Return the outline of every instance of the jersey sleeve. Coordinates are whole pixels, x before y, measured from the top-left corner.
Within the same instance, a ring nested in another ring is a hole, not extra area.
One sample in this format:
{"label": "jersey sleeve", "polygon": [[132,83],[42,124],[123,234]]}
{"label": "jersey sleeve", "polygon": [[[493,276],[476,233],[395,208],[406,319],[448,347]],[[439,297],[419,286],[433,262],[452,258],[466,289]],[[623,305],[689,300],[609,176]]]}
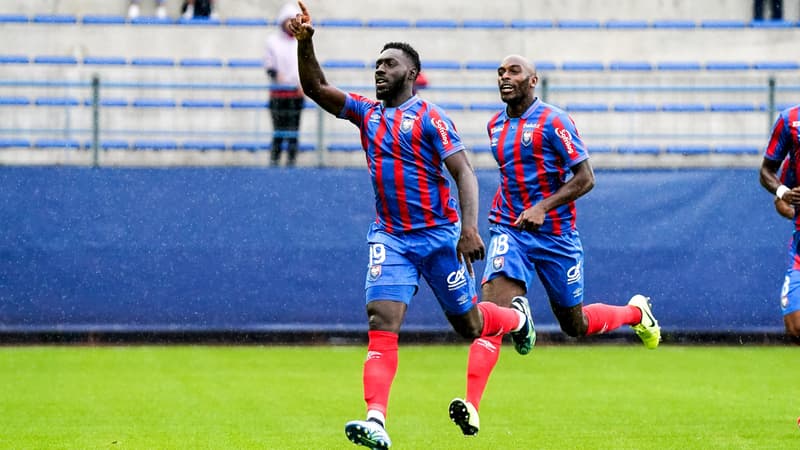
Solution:
{"label": "jersey sleeve", "polygon": [[548,138],[551,144],[564,161],[566,167],[570,168],[589,158],[588,152],[584,143],[580,137],[573,121],[566,113],[556,115],[552,122],[551,132]]}
{"label": "jersey sleeve", "polygon": [[452,155],[466,148],[463,144],[454,124],[446,114],[438,107],[432,106],[424,118],[423,125],[423,132],[426,137],[439,154],[443,160]]}
{"label": "jersey sleeve", "polygon": [[364,123],[364,118],[365,114],[376,106],[378,102],[372,100],[354,93],[347,93],[344,106],[337,116],[338,118],[347,120],[359,127]]}
{"label": "jersey sleeve", "polygon": [[771,137],[765,150],[764,157],[771,160],[780,161],[784,159],[788,153],[790,145],[786,145],[791,142],[791,136],[787,125],[787,118],[785,114],[781,113],[775,123],[772,130]]}

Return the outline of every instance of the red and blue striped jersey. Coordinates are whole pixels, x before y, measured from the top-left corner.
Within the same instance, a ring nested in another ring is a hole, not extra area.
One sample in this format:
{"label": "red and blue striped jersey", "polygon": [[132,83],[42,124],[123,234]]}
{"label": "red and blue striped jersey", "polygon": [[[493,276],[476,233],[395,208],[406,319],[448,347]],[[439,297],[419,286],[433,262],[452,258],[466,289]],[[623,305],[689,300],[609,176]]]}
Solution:
{"label": "red and blue striped jersey", "polygon": [[[571,118],[563,110],[543,102],[537,98],[521,117],[511,119],[504,110],[494,115],[487,125],[491,149],[500,171],[500,184],[492,202],[489,219],[493,223],[512,225],[522,212],[555,193],[568,179],[570,168],[587,159],[589,155]],[[576,212],[574,201],[549,211],[539,231],[544,233],[561,234],[575,229]]]}
{"label": "red and blue striped jersey", "polygon": [[406,232],[446,224],[455,223],[459,220],[455,201],[450,192],[450,183],[444,172],[443,160],[465,148],[453,123],[439,107],[414,96],[398,107],[388,108],[380,102],[363,97],[357,94],[349,93],[339,117],[350,121],[360,129],[361,143],[365,153],[374,191],[377,215],[376,220],[389,233]]}
{"label": "red and blue striped jersey", "polygon": [[[773,127],[770,139],[764,153],[764,157],[776,161],[787,159],[783,166],[783,170],[781,174],[781,182],[791,188],[797,186],[798,170],[800,159],[800,104],[781,111]],[[794,222],[796,231],[800,231],[800,215],[796,213]]]}

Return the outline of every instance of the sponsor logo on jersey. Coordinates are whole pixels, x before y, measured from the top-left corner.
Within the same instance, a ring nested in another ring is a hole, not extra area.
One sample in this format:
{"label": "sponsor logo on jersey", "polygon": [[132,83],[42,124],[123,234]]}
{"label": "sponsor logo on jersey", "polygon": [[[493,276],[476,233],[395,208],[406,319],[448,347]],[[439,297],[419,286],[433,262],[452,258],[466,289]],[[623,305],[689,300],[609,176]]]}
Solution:
{"label": "sponsor logo on jersey", "polygon": [[525,145],[530,145],[530,144],[532,140],[533,131],[525,130],[522,134],[522,144]]}
{"label": "sponsor logo on jersey", "polygon": [[437,129],[443,145],[446,146],[450,143],[448,131],[450,130],[446,122],[441,119],[431,118],[431,124]]}
{"label": "sponsor logo on jersey", "polygon": [[401,129],[403,132],[407,132],[411,130],[413,128],[414,120],[416,119],[406,117],[405,119],[404,117],[401,123]]}
{"label": "sponsor logo on jersey", "polygon": [[800,121],[794,121],[790,123],[790,127],[795,128],[800,128]]}
{"label": "sponsor logo on jersey", "polygon": [[581,264],[580,262],[574,266],[570,267],[567,271],[567,283],[570,284],[580,281],[582,275],[581,270]]}
{"label": "sponsor logo on jersey", "polygon": [[571,133],[568,130],[561,128],[556,127],[555,131],[557,135],[561,140],[566,149],[568,154],[571,155],[575,153],[574,143],[573,142]]}
{"label": "sponsor logo on jersey", "polygon": [[503,256],[499,256],[492,259],[492,266],[495,271],[500,270],[504,265],[504,258]]}
{"label": "sponsor logo on jersey", "polygon": [[461,288],[467,284],[467,279],[465,273],[466,268],[463,266],[456,271],[450,273],[447,278],[448,290],[452,291]]}
{"label": "sponsor logo on jersey", "polygon": [[380,265],[372,265],[369,270],[369,277],[370,281],[374,281],[377,280],[380,276],[382,272],[382,266]]}
{"label": "sponsor logo on jersey", "polygon": [[492,128],[491,127],[490,134],[494,134],[499,132],[502,131],[503,127],[502,125],[498,125],[500,126],[496,126]]}

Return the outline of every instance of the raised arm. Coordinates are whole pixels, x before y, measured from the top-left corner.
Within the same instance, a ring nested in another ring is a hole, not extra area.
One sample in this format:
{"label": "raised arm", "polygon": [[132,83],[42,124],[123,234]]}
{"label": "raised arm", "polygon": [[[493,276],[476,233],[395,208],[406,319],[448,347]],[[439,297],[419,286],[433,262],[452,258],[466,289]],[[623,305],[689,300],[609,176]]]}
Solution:
{"label": "raised arm", "polygon": [[346,94],[328,83],[315,54],[312,37],[315,31],[312,22],[310,14],[302,1],[297,1],[302,13],[290,20],[289,27],[298,42],[298,66],[300,81],[304,93],[326,111],[337,116],[345,105]]}
{"label": "raised arm", "polygon": [[455,182],[458,190],[462,224],[461,235],[457,248],[460,257],[465,262],[470,274],[474,276],[472,262],[483,259],[485,255],[485,246],[479,234],[477,225],[479,197],[477,180],[473,169],[464,151],[460,151],[446,158],[444,162]]}

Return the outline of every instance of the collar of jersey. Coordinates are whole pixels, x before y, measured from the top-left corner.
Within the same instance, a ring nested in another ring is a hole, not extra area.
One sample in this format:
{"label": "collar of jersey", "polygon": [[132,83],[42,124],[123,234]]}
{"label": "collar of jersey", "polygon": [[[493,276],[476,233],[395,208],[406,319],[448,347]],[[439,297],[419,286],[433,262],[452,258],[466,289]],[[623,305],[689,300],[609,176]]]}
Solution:
{"label": "collar of jersey", "polygon": [[540,99],[535,96],[534,101],[524,113],[519,117],[515,117],[513,118],[507,115],[507,109],[503,109],[503,114],[507,120],[519,119],[523,119],[527,120],[533,113],[538,107],[541,103]]}
{"label": "collar of jersey", "polygon": [[381,103],[381,107],[383,110],[390,109],[399,109],[403,111],[407,110],[408,109],[419,100],[417,95],[414,95],[407,100],[407,101],[400,105],[399,106],[390,108],[385,106],[385,105],[382,101]]}

